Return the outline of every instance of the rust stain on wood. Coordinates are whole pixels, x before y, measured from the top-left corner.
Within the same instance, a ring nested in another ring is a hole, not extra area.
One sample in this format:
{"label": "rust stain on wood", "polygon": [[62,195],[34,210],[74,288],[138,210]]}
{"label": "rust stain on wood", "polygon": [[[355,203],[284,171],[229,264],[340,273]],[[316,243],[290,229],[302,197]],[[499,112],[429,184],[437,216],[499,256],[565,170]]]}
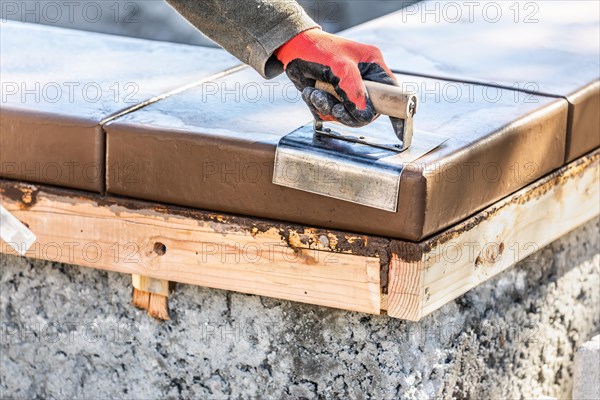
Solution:
{"label": "rust stain on wood", "polygon": [[0,187],[0,193],[7,198],[12,200],[18,203],[21,210],[25,210],[30,208],[36,204],[39,190],[35,185],[20,184],[14,183],[11,185],[7,185]]}

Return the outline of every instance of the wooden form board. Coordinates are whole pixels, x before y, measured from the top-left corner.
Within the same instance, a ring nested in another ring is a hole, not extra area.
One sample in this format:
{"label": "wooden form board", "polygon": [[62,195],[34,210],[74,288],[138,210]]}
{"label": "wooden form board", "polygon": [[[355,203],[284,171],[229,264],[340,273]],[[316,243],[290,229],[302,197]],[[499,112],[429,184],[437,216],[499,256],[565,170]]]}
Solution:
{"label": "wooden form board", "polygon": [[600,171],[599,167],[600,151],[596,151],[543,178],[452,228],[434,237],[415,245],[400,244],[391,260],[389,274],[389,285],[388,314],[394,317],[411,320],[418,320],[506,269],[577,227],[598,216],[600,212]]}
{"label": "wooden form board", "polygon": [[[177,213],[146,203],[133,201],[119,206],[119,199],[105,199],[89,194],[53,190],[37,186],[3,182],[2,204],[37,234],[38,240],[26,254],[32,257],[172,281],[230,290],[365,312],[376,313],[380,312],[380,299],[379,258],[324,251],[318,246],[303,245],[300,240],[295,244],[287,242],[276,227],[266,229],[245,219],[235,220],[219,214],[203,213]],[[15,199],[5,196],[10,189],[19,197]],[[319,243],[330,239],[316,235],[314,239]]]}
{"label": "wooden form board", "polygon": [[[277,222],[174,207],[134,200],[4,180],[0,180],[0,200],[3,205],[39,237],[26,256],[159,279],[266,296],[373,314],[386,312],[393,317],[418,320],[571,230],[597,216],[600,211],[600,152],[596,150],[435,237],[414,243]],[[1,253],[17,254],[5,243],[1,243]]]}

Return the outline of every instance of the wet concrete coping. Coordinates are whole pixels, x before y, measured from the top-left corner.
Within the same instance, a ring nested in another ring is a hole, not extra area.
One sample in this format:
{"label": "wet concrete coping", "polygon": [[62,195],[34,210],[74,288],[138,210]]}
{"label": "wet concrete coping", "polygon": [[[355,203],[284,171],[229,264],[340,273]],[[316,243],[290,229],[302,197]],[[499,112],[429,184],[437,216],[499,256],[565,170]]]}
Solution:
{"label": "wet concrete coping", "polygon": [[[280,138],[310,120],[310,116],[286,78],[265,81],[221,50],[146,41],[10,22],[2,26],[2,80],[3,90],[0,144],[2,203],[40,238],[30,256],[154,278],[275,297],[408,319],[418,319],[518,261],[536,249],[597,215],[598,145],[590,132],[598,132],[595,120],[588,118],[597,96],[589,54],[568,53],[584,67],[570,75],[565,87],[548,86],[536,92],[487,82],[483,67],[461,75],[429,71],[404,63],[405,71],[396,75],[401,83],[418,91],[423,101],[415,122],[417,131],[450,137],[444,145],[419,160],[420,167],[402,173],[398,213],[390,213],[271,184],[275,148]],[[376,31],[384,38],[397,34],[389,16],[344,33],[368,42]],[[364,130],[365,134],[381,135],[392,131],[382,118]],[[394,64],[400,47],[385,41],[378,43]],[[82,244],[83,254],[68,248],[73,239]],[[573,140],[581,129],[585,144],[575,146]],[[449,256],[450,249],[460,249],[458,255]],[[529,70],[517,62],[513,69]],[[512,260],[505,254],[517,248]],[[424,56],[430,47],[420,48]]]}

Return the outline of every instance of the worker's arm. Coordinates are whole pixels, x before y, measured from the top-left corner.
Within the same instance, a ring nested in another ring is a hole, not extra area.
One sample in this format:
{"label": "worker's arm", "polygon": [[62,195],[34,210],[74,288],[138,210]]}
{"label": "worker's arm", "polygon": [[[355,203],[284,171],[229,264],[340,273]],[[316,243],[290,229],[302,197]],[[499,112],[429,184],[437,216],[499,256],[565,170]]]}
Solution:
{"label": "worker's arm", "polygon": [[282,0],[168,0],[166,1],[193,25],[218,44],[242,61],[252,67],[264,77],[272,78],[283,72],[282,64],[273,56],[274,51],[282,45],[303,31],[318,26],[306,13],[296,1]]}
{"label": "worker's arm", "polygon": [[[361,126],[370,122],[377,116],[362,81],[364,79],[388,84],[397,85],[395,78],[384,62],[380,51],[375,47],[347,40],[335,35],[324,33],[295,0],[167,0],[178,12],[206,35],[242,61],[248,64],[266,78],[272,78],[285,70],[288,76],[302,93],[302,97],[316,118],[330,121],[335,120],[350,126]],[[316,79],[331,84],[342,101],[323,91],[314,88]]]}

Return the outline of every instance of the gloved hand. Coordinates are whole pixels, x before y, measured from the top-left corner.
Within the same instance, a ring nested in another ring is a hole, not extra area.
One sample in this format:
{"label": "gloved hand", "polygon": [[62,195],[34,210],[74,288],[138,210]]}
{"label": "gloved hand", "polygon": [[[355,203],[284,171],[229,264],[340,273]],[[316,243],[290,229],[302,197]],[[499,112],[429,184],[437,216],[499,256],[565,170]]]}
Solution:
{"label": "gloved hand", "polygon": [[[366,80],[398,86],[396,79],[384,62],[380,50],[376,47],[355,42],[324,32],[317,27],[300,33],[275,51],[275,55],[282,63],[289,78],[302,93],[302,97],[315,117],[324,121],[338,121],[348,126],[357,127],[366,125],[377,117],[362,80]],[[329,93],[314,88],[316,80],[331,83],[342,100],[342,103]]]}

